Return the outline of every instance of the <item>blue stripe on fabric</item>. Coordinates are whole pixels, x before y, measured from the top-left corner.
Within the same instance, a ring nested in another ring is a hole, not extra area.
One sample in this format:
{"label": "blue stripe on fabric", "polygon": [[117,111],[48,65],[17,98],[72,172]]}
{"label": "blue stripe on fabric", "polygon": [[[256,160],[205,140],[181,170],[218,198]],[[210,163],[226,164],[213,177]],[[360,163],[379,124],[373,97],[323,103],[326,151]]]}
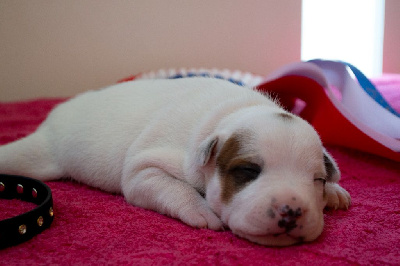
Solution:
{"label": "blue stripe on fabric", "polygon": [[237,85],[241,86],[245,86],[245,85],[242,81],[231,78],[225,78],[221,75],[218,74],[212,75],[211,74],[206,72],[198,73],[189,72],[184,75],[180,74],[178,74],[168,77],[170,79],[175,79],[189,77],[212,77],[214,78],[226,80]]}
{"label": "blue stripe on fabric", "polygon": [[358,81],[360,85],[370,97],[371,97],[379,104],[384,108],[390,112],[400,118],[400,114],[390,106],[390,105],[376,88],[370,81],[361,71],[351,64],[346,62],[341,61],[337,61],[344,64],[350,68],[350,69],[354,74]]}

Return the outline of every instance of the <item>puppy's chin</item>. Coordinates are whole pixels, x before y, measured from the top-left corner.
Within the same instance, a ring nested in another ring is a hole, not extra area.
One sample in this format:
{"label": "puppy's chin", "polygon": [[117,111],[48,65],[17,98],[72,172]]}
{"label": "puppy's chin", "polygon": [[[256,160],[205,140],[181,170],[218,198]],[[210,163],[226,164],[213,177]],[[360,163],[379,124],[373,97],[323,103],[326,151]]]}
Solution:
{"label": "puppy's chin", "polygon": [[[257,235],[247,234],[241,231],[233,231],[233,233],[252,242],[262,245],[269,246],[288,246],[300,243],[306,241],[303,237],[295,237],[289,235],[291,234],[284,234],[286,233],[271,235],[272,234],[261,235]],[[311,240],[306,240],[308,241],[312,241],[314,239],[309,239]]]}
{"label": "puppy's chin", "polygon": [[[305,242],[309,242],[313,241],[319,237],[323,230],[324,223],[322,219],[315,219],[314,222],[310,222],[305,226],[298,226],[301,227],[286,232],[283,228],[275,228],[272,230],[268,229],[274,227],[273,224],[268,224],[268,221],[265,221],[265,226],[260,225],[255,227],[253,223],[247,220],[246,224],[234,223],[236,224],[230,224],[230,228],[234,234],[239,236],[250,241],[261,245],[270,246],[288,246]],[[255,217],[253,217],[253,222],[258,219]]]}

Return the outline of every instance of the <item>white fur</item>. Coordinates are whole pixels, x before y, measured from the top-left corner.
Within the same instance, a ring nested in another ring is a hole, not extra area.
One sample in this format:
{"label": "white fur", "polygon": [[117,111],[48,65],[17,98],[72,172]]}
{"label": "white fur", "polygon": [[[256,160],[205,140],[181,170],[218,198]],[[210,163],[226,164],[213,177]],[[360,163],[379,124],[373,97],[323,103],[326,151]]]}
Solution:
{"label": "white fur", "polygon": [[[337,208],[347,208],[350,202],[349,194],[337,184],[328,182],[326,186],[327,198],[323,198],[323,185],[314,181],[315,175],[326,176],[323,158],[324,151],[318,136],[312,127],[298,117],[289,122],[274,115],[285,111],[267,97],[251,89],[238,86],[225,81],[208,78],[189,78],[174,80],[145,80],[122,83],[102,90],[84,93],[56,107],[35,133],[23,139],[0,148],[0,173],[26,175],[45,181],[67,177],[110,192],[122,193],[129,203],[156,211],[179,219],[190,226],[220,230],[225,225],[238,235],[258,243],[268,245],[288,245],[302,240],[313,241],[321,232],[323,227],[323,209],[326,205]],[[247,131],[252,137],[243,140],[241,153],[255,155],[264,166],[261,176],[236,193],[229,202],[222,202],[221,195],[222,188],[218,166],[214,160],[226,141],[235,133]],[[298,227],[285,234],[278,225],[279,217],[272,219],[265,214],[269,209],[279,210],[280,206],[289,203],[294,196],[299,200],[295,203],[305,211],[298,223]],[[337,182],[340,177],[338,173],[332,182]],[[206,194],[204,199],[200,193]]]}

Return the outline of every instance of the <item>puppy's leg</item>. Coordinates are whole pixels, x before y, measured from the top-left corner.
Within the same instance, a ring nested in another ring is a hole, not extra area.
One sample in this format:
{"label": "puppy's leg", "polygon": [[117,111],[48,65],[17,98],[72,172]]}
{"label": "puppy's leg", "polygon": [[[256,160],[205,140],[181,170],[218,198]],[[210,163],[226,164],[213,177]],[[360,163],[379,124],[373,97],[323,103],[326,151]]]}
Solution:
{"label": "puppy's leg", "polygon": [[330,208],[338,209],[348,209],[351,203],[351,198],[349,193],[337,183],[329,182],[327,182],[325,186],[325,190],[327,202],[326,206]]}
{"label": "puppy's leg", "polygon": [[45,181],[60,178],[62,177],[62,170],[58,165],[55,157],[52,153],[46,137],[45,129],[42,128],[26,137],[17,141],[0,147],[0,174],[23,175]]}
{"label": "puppy's leg", "polygon": [[171,176],[161,169],[154,167],[150,167],[139,171],[126,183],[122,189],[124,195],[127,201],[133,205],[156,211],[160,213],[165,214],[178,219],[191,226],[199,228],[209,228],[215,230],[221,230],[223,226],[222,222],[208,206],[205,199],[192,187],[187,183]]}

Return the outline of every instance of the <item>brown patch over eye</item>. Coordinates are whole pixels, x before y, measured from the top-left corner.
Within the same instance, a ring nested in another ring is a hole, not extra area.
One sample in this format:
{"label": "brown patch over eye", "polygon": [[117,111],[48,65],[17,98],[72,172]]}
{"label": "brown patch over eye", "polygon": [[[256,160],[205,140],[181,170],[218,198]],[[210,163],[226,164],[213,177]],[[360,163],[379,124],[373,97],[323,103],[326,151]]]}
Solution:
{"label": "brown patch over eye", "polygon": [[243,158],[241,158],[239,153],[240,149],[240,135],[233,135],[225,142],[217,159],[217,165],[219,169],[221,181],[221,187],[222,191],[221,195],[222,201],[226,203],[230,201],[233,195],[242,189],[250,182],[254,180],[258,177],[261,172],[261,167],[257,164],[251,162]]}

